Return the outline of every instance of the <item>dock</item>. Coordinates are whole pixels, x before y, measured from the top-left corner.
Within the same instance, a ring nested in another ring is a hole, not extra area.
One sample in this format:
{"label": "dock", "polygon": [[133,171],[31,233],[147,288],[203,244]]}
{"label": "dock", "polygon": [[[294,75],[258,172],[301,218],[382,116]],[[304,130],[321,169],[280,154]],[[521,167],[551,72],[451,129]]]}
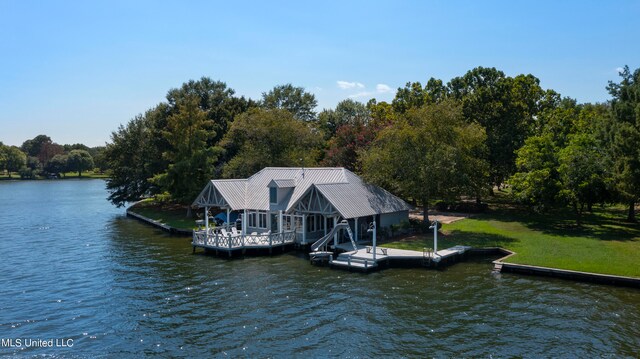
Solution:
{"label": "dock", "polygon": [[375,256],[372,246],[358,246],[357,250],[348,251],[338,254],[336,258],[329,256],[328,263],[331,267],[350,270],[358,270],[366,272],[384,267],[436,267],[454,262],[460,259],[471,247],[465,246],[457,246],[442,250],[440,250],[436,253],[429,251],[419,251],[380,247],[376,247]]}

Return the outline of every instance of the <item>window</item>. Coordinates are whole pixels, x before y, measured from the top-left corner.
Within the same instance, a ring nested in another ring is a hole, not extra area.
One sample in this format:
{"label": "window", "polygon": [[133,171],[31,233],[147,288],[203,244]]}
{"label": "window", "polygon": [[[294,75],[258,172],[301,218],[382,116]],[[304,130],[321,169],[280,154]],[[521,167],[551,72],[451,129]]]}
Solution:
{"label": "window", "polygon": [[265,213],[258,213],[258,220],[259,218],[258,228],[267,228],[267,214]]}
{"label": "window", "polygon": [[276,204],[277,202],[277,188],[273,187],[271,188],[270,189],[270,203],[272,204]]}
{"label": "window", "polygon": [[249,213],[248,214],[248,226],[251,227],[256,227],[256,214],[255,212],[251,212]]}

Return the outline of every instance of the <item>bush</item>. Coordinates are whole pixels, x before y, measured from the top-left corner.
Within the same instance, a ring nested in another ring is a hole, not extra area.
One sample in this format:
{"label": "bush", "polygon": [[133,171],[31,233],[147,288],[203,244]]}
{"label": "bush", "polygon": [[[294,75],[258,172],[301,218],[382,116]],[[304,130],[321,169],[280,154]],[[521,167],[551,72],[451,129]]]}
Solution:
{"label": "bush", "polygon": [[18,172],[20,176],[21,179],[31,179],[35,178],[35,174],[33,170],[31,168],[24,166],[20,168],[20,169]]}
{"label": "bush", "polygon": [[166,192],[165,192],[154,195],[154,197],[153,197],[155,202],[160,204],[164,204],[172,202],[172,198],[170,193]]}

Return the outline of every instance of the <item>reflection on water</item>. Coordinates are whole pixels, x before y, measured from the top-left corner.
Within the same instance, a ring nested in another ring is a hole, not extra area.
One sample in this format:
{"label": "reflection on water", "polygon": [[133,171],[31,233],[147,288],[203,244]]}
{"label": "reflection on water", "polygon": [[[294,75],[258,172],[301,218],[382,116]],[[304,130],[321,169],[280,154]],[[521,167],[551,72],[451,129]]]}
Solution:
{"label": "reflection on water", "polygon": [[541,278],[492,273],[487,260],[459,264],[442,271],[411,269],[391,269],[366,275],[315,267],[295,254],[228,260],[192,253],[188,238],[175,238],[124,217],[124,210],[113,207],[105,199],[104,182],[99,180],[69,181],[0,182],[0,286],[0,338],[73,338],[72,348],[0,348],[0,354],[105,356],[152,355],[187,357],[192,356],[377,356],[480,356],[579,357],[640,355],[640,290],[619,288]]}

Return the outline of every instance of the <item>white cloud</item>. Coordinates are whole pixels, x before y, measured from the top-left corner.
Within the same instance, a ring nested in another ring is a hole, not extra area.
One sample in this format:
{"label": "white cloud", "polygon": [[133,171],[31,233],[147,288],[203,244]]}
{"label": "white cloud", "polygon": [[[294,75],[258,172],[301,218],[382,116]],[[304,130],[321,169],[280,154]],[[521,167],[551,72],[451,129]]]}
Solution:
{"label": "white cloud", "polygon": [[379,93],[387,93],[392,91],[391,87],[385,84],[377,84],[376,87],[376,92]]}
{"label": "white cloud", "polygon": [[615,70],[617,74],[622,73],[620,72],[624,71],[624,68],[620,67],[617,67]]}
{"label": "white cloud", "polygon": [[361,83],[357,82],[351,82],[338,80],[337,83],[338,87],[342,89],[362,88],[366,87]]}
{"label": "white cloud", "polygon": [[362,91],[364,92],[359,92],[355,94],[350,95],[347,97],[352,98],[368,97],[374,94],[374,92],[366,91]]}

